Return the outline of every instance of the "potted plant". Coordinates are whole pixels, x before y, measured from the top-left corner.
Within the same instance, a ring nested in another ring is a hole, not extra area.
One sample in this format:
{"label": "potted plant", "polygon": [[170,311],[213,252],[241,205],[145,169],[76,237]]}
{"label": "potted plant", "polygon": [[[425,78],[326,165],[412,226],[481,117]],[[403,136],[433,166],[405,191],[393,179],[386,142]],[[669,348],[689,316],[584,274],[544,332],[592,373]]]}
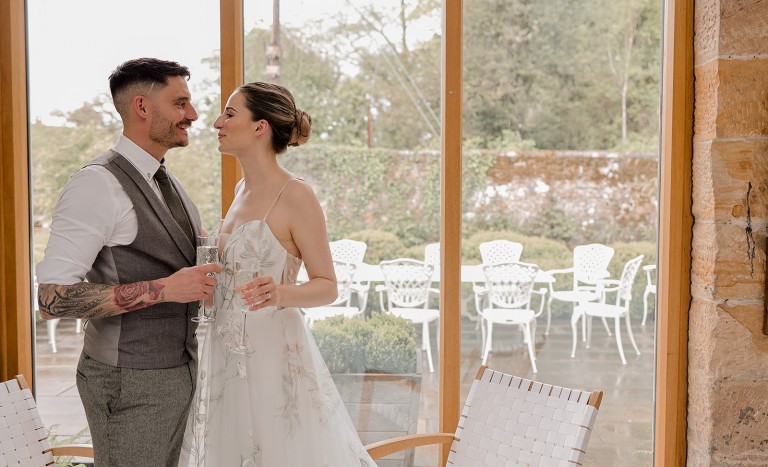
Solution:
{"label": "potted plant", "polygon": [[[353,318],[335,317],[314,323],[312,330],[315,339],[363,442],[367,443],[375,441],[374,437],[368,438],[368,433],[387,432],[399,435],[416,433],[421,385],[421,375],[417,370],[417,354],[416,333],[412,322],[387,313],[376,312],[367,320]],[[414,453],[412,449],[400,455],[404,465],[412,465]]]}

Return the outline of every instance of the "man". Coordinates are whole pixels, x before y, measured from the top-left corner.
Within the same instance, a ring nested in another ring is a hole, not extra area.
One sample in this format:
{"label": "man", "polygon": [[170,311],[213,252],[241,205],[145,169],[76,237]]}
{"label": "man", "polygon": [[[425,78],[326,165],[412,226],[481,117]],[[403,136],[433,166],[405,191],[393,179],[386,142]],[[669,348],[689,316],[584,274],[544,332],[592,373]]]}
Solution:
{"label": "man", "polygon": [[190,100],[188,85],[189,70],[177,63],[150,58],[129,60],[116,68],[109,77],[111,94],[125,127],[115,146],[74,174],[63,189],[54,212],[50,237],[43,260],[36,269],[39,286],[38,299],[43,318],[88,318],[76,379],[94,444],[96,466],[137,465],[176,466],[196,380],[196,324],[189,319],[196,315],[198,301],[210,298],[217,280],[206,274],[221,271],[217,264],[195,267],[195,237],[202,232],[199,213],[178,182],[166,172],[163,162],[167,150],[188,145],[188,130],[198,115]]}

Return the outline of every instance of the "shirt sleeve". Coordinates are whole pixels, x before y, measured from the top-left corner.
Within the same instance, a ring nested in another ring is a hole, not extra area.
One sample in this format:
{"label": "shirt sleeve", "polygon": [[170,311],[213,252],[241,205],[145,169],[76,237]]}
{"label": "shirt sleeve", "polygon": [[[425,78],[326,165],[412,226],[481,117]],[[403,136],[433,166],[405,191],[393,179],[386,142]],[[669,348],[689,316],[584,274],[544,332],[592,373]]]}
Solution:
{"label": "shirt sleeve", "polygon": [[[126,220],[124,203],[117,192],[122,189],[112,174],[101,166],[90,166],[82,169],[73,175],[64,187],[54,210],[49,239],[45,251],[44,259],[37,265],[36,274],[38,283],[48,283],[68,285],[84,281],[86,273],[91,269],[96,257],[104,246],[111,246],[115,244],[113,239],[116,229],[125,231]],[[122,239],[118,244],[127,244],[131,242]]]}

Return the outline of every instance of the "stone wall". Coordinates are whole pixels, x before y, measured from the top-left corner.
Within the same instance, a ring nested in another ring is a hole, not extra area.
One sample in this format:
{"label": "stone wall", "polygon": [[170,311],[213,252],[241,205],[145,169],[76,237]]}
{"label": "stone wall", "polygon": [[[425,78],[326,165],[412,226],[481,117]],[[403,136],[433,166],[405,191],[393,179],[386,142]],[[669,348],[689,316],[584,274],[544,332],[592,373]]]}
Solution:
{"label": "stone wall", "polygon": [[762,334],[766,256],[766,228],[768,224],[768,0],[700,0],[695,2],[694,23],[695,110],[694,114],[692,292],[689,327],[688,404],[688,466],[723,465],[768,465],[768,337]]}
{"label": "stone wall", "polygon": [[[494,217],[502,213],[519,225],[515,230],[565,241],[572,245],[597,242],[606,243],[641,241],[656,242],[658,210],[658,154],[569,151],[530,151],[502,154],[496,154],[496,162],[488,172],[488,182],[484,193],[475,202],[472,211],[476,216]],[[569,225],[568,238],[559,238],[546,228],[558,223]]]}

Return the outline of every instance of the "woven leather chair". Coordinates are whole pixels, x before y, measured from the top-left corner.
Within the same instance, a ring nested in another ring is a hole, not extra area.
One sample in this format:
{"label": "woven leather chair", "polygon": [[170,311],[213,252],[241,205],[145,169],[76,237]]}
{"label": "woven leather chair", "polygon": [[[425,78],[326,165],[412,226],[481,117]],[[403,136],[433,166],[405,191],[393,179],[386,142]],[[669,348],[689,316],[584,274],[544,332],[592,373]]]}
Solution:
{"label": "woven leather chair", "polygon": [[0,465],[5,466],[20,465],[26,467],[40,467],[54,465],[54,456],[72,456],[93,458],[93,448],[88,445],[72,445],[51,447],[45,428],[39,414],[35,401],[23,375],[17,375],[15,379],[0,383]]}
{"label": "woven leather chair", "polygon": [[434,444],[452,444],[446,465],[460,467],[489,467],[514,465],[565,466],[581,465],[602,398],[602,391],[588,392],[550,385],[498,372],[484,366],[479,371],[467,398],[455,433],[421,434],[409,435],[382,441],[365,446],[374,460],[405,449]]}

